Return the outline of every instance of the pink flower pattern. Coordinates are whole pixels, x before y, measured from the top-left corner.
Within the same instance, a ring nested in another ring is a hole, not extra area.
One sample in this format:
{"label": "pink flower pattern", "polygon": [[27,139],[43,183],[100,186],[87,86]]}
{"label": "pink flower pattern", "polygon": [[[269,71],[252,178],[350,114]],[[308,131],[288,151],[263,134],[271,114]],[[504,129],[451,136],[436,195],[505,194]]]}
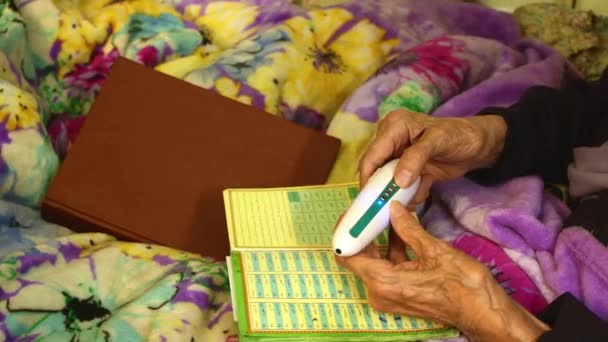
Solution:
{"label": "pink flower pattern", "polygon": [[450,83],[452,87],[458,87],[463,82],[463,75],[459,71],[467,68],[467,61],[454,55],[454,53],[463,52],[465,48],[464,42],[447,37],[442,37],[417,46],[409,51],[415,54],[417,58],[416,62],[412,64],[412,69],[419,75],[432,83],[438,77],[446,80]]}
{"label": "pink flower pattern", "polygon": [[69,88],[82,90],[87,92],[99,90],[103,84],[114,62],[120,56],[118,49],[114,48],[110,53],[105,54],[101,51],[94,54],[90,63],[82,65],[77,65],[73,71],[66,75],[65,82]]}

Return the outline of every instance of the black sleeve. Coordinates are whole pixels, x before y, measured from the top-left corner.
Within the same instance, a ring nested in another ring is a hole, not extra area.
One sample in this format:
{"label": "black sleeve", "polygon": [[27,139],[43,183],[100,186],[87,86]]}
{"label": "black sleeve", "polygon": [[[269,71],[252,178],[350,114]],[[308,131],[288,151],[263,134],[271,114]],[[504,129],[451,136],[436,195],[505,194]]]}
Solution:
{"label": "black sleeve", "polygon": [[608,248],[608,190],[603,190],[581,198],[578,204],[574,209],[571,214],[564,222],[563,227],[571,227],[575,226],[580,227],[588,231],[591,235]]}
{"label": "black sleeve", "polygon": [[566,88],[560,90],[542,86],[536,86],[528,89],[516,104],[507,108],[486,108],[478,115],[497,114],[503,117],[507,124],[508,129],[503,151],[494,167],[471,172],[468,177],[482,184],[500,183],[515,177],[530,175],[540,175],[546,182],[563,184],[567,184],[567,166],[573,161],[573,148],[580,146],[598,146],[608,140],[608,77],[600,81],[590,82],[579,80],[570,82]]}
{"label": "black sleeve", "polygon": [[539,337],[538,342],[564,342],[568,341],[595,342],[603,342],[608,341],[608,324],[600,319],[573,296],[569,293],[565,293],[559,297],[554,301],[538,315],[539,319],[551,327],[551,330]]}

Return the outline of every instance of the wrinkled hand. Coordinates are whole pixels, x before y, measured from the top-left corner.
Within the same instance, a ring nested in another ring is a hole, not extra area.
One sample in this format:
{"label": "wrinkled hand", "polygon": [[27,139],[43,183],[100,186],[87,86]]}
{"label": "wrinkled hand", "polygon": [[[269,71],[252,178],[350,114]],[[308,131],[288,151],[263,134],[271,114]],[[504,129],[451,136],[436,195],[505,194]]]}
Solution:
{"label": "wrinkled hand", "polygon": [[410,186],[417,176],[421,175],[421,182],[418,190],[412,201],[411,207],[424,201],[434,181],[455,179],[477,168],[489,167],[497,160],[503,148],[507,127],[501,116],[491,115],[463,118],[435,118],[425,114],[412,112],[405,110],[398,110],[388,114],[379,124],[376,135],[360,162],[360,183],[362,187],[375,171],[391,159],[400,158],[395,173],[396,184],[403,188]]}
{"label": "wrinkled hand", "polygon": [[487,268],[475,259],[428,234],[401,204],[394,201],[391,205],[391,220],[393,228],[397,235],[411,247],[416,256],[416,260],[407,260],[401,251],[389,251],[389,260],[383,258],[373,244],[359,254],[348,258],[336,257],[339,263],[353,272],[364,282],[368,290],[369,303],[377,311],[415,316],[434,320],[456,327],[473,341],[534,341],[547,327],[512,300],[496,282]]}

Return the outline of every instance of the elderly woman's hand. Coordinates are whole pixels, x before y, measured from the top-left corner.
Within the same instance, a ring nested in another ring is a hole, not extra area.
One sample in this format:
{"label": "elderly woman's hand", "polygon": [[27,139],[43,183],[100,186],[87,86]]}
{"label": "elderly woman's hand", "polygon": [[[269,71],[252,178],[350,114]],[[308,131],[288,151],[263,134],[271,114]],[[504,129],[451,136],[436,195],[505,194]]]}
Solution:
{"label": "elderly woman's hand", "polygon": [[395,174],[396,183],[403,188],[409,186],[417,176],[421,176],[421,183],[418,191],[413,200],[412,205],[420,204],[427,196],[433,181],[455,179],[474,169],[492,166],[498,158],[503,148],[507,128],[505,122],[500,116],[492,115],[478,116],[466,118],[435,118],[425,114],[410,112],[406,110],[398,110],[388,114],[380,123],[375,136],[360,163],[360,182],[362,187],[377,169],[391,159],[400,157]]}
{"label": "elderly woman's hand", "polygon": [[475,259],[428,234],[402,205],[394,201],[391,206],[391,220],[393,228],[397,235],[410,246],[416,255],[416,259],[411,261],[404,258],[402,253],[395,253],[401,260],[382,258],[376,247],[372,245],[365,251],[355,256],[347,258],[337,257],[338,262],[355,273],[365,284],[368,290],[370,306],[379,311],[416,316],[434,320],[456,327],[474,341],[534,341],[548,328],[511,299],[494,279],[489,270]]}

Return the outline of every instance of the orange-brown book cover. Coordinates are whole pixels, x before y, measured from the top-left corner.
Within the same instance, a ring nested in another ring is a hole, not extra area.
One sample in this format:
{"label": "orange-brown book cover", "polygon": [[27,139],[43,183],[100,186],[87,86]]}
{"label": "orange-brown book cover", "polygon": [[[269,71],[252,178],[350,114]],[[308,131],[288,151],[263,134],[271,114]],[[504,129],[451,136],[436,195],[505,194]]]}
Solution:
{"label": "orange-brown book cover", "polygon": [[321,184],[325,182],[336,158],[340,144],[339,140],[185,82],[122,58],[116,61],[75,142],[50,186],[42,206],[42,215],[46,220],[66,226],[77,232],[104,232],[125,240],[160,244],[201,254],[223,260],[229,249],[222,191],[228,188],[249,188],[280,187]]}

